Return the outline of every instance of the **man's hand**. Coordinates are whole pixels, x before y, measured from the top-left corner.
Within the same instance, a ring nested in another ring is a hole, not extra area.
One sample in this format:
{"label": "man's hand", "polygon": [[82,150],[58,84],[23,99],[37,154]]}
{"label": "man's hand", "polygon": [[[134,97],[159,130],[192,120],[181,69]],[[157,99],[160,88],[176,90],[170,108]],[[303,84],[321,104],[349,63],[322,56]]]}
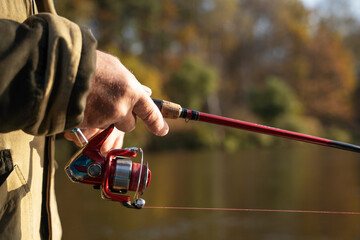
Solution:
{"label": "man's hand", "polygon": [[158,109],[150,97],[151,93],[150,89],[140,84],[129,70],[125,68],[117,58],[103,52],[97,51],[97,63],[95,75],[92,81],[91,89],[86,101],[85,113],[83,122],[78,126],[83,129],[92,128],[98,128],[103,129],[112,124],[121,131],[126,132],[132,131],[135,127],[136,120],[136,116],[143,120],[148,129],[156,135],[162,136],[167,134],[169,128]]}

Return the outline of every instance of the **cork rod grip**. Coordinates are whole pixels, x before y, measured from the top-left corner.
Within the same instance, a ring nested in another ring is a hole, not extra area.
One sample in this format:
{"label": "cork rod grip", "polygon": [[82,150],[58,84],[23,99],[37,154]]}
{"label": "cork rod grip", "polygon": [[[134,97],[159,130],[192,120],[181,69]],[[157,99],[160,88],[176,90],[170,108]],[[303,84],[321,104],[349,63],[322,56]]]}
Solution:
{"label": "cork rod grip", "polygon": [[164,118],[175,119],[179,118],[180,115],[182,110],[182,107],[178,104],[163,100],[155,99],[153,98],[154,103],[155,103],[161,112]]}

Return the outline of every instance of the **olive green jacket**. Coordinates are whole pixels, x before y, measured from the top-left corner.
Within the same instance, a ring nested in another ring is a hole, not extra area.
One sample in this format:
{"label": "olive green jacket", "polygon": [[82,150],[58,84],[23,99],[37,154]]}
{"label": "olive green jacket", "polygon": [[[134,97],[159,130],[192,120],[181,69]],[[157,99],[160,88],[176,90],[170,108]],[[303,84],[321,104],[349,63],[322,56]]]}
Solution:
{"label": "olive green jacket", "polygon": [[80,27],[68,20],[56,15],[52,2],[48,0],[37,1],[31,0],[0,0],[0,239],[61,239],[61,230],[53,188],[54,161],[50,160],[53,153],[53,138],[49,136],[72,128],[81,122],[86,99],[95,67],[96,55],[96,41],[88,29]]}

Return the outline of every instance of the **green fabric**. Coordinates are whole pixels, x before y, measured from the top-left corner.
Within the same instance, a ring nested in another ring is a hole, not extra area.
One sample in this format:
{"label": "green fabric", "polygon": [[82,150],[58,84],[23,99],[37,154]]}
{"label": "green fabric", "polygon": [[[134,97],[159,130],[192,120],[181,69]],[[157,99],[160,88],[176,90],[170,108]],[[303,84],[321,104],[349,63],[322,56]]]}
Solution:
{"label": "green fabric", "polygon": [[87,80],[94,74],[94,70],[96,67],[96,44],[94,44],[94,39],[88,28],[81,27],[82,36],[83,44],[78,72],[76,78],[71,96],[70,101],[67,112],[67,116],[65,130],[69,130],[72,129],[82,121],[83,117],[83,113],[85,109],[86,99],[87,94],[91,84],[91,82]]}
{"label": "green fabric", "polygon": [[29,17],[23,24],[5,19],[0,19],[0,30],[1,34],[0,45],[0,132],[8,132],[21,129],[30,134],[37,135],[44,135],[58,133],[75,126],[81,122],[86,98],[90,85],[90,80],[95,70],[96,52],[96,42],[90,31],[84,28],[80,28],[76,25],[65,19],[52,14],[41,14]]}

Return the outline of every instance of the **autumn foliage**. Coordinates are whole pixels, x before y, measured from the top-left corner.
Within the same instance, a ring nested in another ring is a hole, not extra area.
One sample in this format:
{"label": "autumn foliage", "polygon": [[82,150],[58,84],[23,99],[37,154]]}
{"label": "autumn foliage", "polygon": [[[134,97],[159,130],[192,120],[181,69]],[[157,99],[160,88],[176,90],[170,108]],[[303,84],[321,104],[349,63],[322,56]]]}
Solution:
{"label": "autumn foliage", "polygon": [[[359,114],[355,106],[356,100],[356,73],[357,57],[354,53],[359,48],[353,38],[360,33],[355,29],[346,35],[326,24],[326,20],[307,9],[297,0],[198,0],[192,1],[170,0],[101,0],[65,0],[57,2],[59,13],[73,20],[90,27],[99,41],[99,48],[115,53],[127,65],[139,80],[153,89],[154,97],[178,101],[181,105],[245,120],[271,124],[277,127],[287,127],[313,134],[349,139],[352,133],[356,132],[356,118]],[[143,145],[151,146],[158,141],[190,141],[195,146],[241,147],[246,142],[269,145],[268,141],[241,132],[241,136],[231,130],[207,129],[202,125],[193,129],[182,123],[172,122],[173,131],[167,140],[159,140],[144,132],[144,128],[140,127],[130,142],[140,138]],[[197,136],[189,140],[184,132]],[[215,134],[204,133],[212,130]],[[314,14],[319,18],[314,21]],[[235,142],[227,143],[232,138]]]}

